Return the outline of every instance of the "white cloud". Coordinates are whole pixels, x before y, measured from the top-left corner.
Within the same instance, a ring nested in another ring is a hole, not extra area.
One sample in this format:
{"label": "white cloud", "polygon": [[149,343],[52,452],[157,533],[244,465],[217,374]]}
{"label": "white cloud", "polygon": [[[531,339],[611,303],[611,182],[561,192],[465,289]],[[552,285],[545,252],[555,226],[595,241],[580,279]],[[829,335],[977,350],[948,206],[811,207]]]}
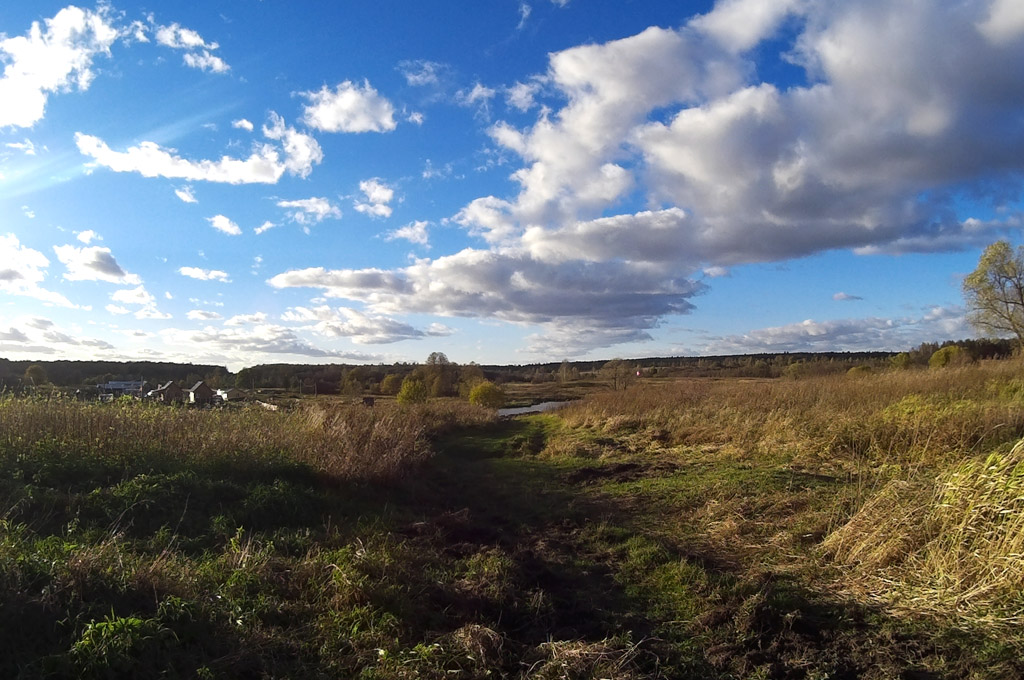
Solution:
{"label": "white cloud", "polygon": [[230,235],[241,235],[242,232],[240,227],[234,222],[225,216],[219,214],[206,219],[217,230]]}
{"label": "white cloud", "polygon": [[81,242],[87,245],[94,240],[103,240],[95,231],[91,230],[86,230],[81,232],[77,233],[76,238]]}
{"label": "white cloud", "polygon": [[195,49],[199,48],[210,49],[218,49],[217,43],[207,43],[196,31],[182,27],[177,22],[170,25],[157,27],[155,34],[158,44],[175,49]]}
{"label": "white cloud", "polygon": [[298,224],[306,225],[318,223],[327,218],[340,219],[342,212],[328,200],[322,197],[313,197],[308,199],[286,200],[278,201],[276,206],[287,209],[287,217]]}
{"label": "white cloud", "polygon": [[304,122],[315,129],[327,132],[385,132],[395,129],[394,106],[386,99],[380,95],[365,79],[362,86],[346,81],[338,85],[333,92],[324,86],[318,91],[301,93],[311,103],[304,108]]}
{"label": "white cloud", "polygon": [[441,74],[447,70],[446,66],[440,63],[426,60],[416,60],[414,61],[404,61],[400,62],[398,68],[410,86],[419,87],[436,85],[440,84]]}
{"label": "white cloud", "polygon": [[[170,319],[171,315],[160,312],[157,308],[155,297],[146,290],[144,286],[140,285],[133,289],[122,289],[114,292],[111,296],[112,301],[126,305],[139,307],[134,311],[134,316],[138,319]],[[112,313],[119,314],[125,307],[110,305],[106,309]]]}
{"label": "white cloud", "polygon": [[214,320],[218,320],[224,318],[219,313],[207,310],[190,310],[186,316],[189,320],[207,321]]}
{"label": "white cloud", "polygon": [[10,142],[5,144],[5,147],[20,151],[25,155],[30,156],[36,156],[36,149],[34,143],[30,140],[26,138],[23,142]]}
{"label": "white cloud", "polygon": [[691,26],[713,37],[728,49],[737,52],[748,50],[772,35],[787,16],[803,4],[805,0],[719,0],[712,11],[691,21]]}
{"label": "white cloud", "polygon": [[978,25],[978,29],[992,42],[998,45],[1003,45],[1019,39],[1024,32],[1024,5],[1017,0],[992,0],[987,16]]}
{"label": "white cloud", "polygon": [[478,115],[485,119],[489,119],[490,115],[490,103],[497,93],[495,89],[483,85],[477,81],[473,87],[468,90],[462,90],[456,93],[456,101],[459,105],[467,107],[475,107]]}
{"label": "white cloud", "polygon": [[232,121],[232,127],[236,129],[242,129],[251,132],[254,130],[254,126],[252,122],[243,118]]}
{"label": "white cloud", "polygon": [[94,77],[92,62],[97,55],[109,55],[111,45],[119,35],[112,23],[109,10],[102,5],[98,11],[85,10],[72,6],[60,10],[54,17],[44,20],[43,24],[34,21],[25,36],[7,37],[0,32],[0,63],[4,64],[3,74],[0,78],[0,127],[30,127],[44,116],[48,98],[51,93],[67,91],[72,89],[87,90]]}
{"label": "white cloud", "polygon": [[71,308],[77,307],[63,295],[43,288],[40,284],[44,281],[50,261],[40,252],[22,245],[14,234],[0,235],[0,291],[7,294],[33,298],[52,305]]}
{"label": "white cloud", "polygon": [[216,73],[225,73],[230,70],[230,66],[222,59],[206,50],[200,52],[192,53],[186,53],[183,57],[183,61],[187,66],[204,71],[208,71]]}
{"label": "white cloud", "polygon": [[25,216],[30,219],[35,219],[35,213],[29,206],[25,205],[26,206],[22,206],[22,211]]}
{"label": "white cloud", "polygon": [[270,324],[260,324],[250,327],[217,328],[209,326],[201,330],[164,329],[160,334],[167,343],[180,346],[205,348],[209,351],[222,352],[228,356],[237,359],[239,363],[251,361],[253,357],[265,354],[370,361],[380,358],[376,355],[370,355],[358,352],[338,351],[319,348],[300,337],[291,328]]}
{"label": "white cloud", "polygon": [[104,308],[110,313],[116,315],[126,315],[131,313],[131,310],[122,306],[109,304]]}
{"label": "white cloud", "polygon": [[229,276],[226,272],[218,270],[207,270],[195,267],[186,266],[178,269],[179,274],[190,278],[207,281],[231,282]]}
{"label": "white cloud", "polygon": [[970,331],[965,320],[963,309],[958,307],[933,307],[920,317],[884,318],[874,317],[823,321],[807,320],[789,325],[752,330],[747,333],[710,339],[705,352],[715,354],[810,351],[838,351],[905,350],[938,339],[952,339],[970,336]]}
{"label": "white cloud", "polygon": [[653,328],[662,315],[685,313],[693,308],[688,299],[704,290],[703,285],[667,268],[623,262],[543,262],[526,253],[506,250],[500,253],[468,249],[456,254],[434,260],[424,259],[396,272],[377,269],[347,270],[326,270],[321,268],[287,271],[268,280],[276,288],[309,287],[321,289],[327,297],[344,298],[365,303],[376,314],[417,313],[451,316],[491,318],[520,323],[575,327],[583,341],[600,343],[611,337],[649,337],[643,329]]}
{"label": "white cloud", "polygon": [[373,217],[379,217],[386,218],[391,216],[392,210],[389,204],[394,196],[394,189],[377,178],[360,181],[359,186],[365,197],[365,201],[354,201],[354,206],[357,211]]}
{"label": "white cloud", "polygon": [[409,113],[406,119],[407,121],[416,125],[422,125],[425,119],[423,112],[414,111],[414,112]]}
{"label": "white cloud", "polygon": [[265,221],[259,226],[253,229],[255,234],[261,234],[278,225],[270,221]]}
{"label": "white cloud", "polygon": [[345,337],[358,344],[386,344],[404,340],[425,337],[427,333],[402,322],[384,316],[370,315],[348,307],[333,308],[325,305],[314,308],[295,307],[282,314],[282,320],[305,324],[304,328],[312,331],[321,336],[330,338]]}
{"label": "white cloud", "polygon": [[838,301],[858,301],[863,300],[863,297],[843,292],[837,292],[832,296],[833,300]]}
{"label": "white cloud", "polygon": [[305,178],[311,173],[313,165],[319,164],[323,159],[323,152],[317,140],[311,136],[297,132],[294,128],[286,126],[283,118],[274,112],[270,112],[270,126],[263,126],[263,135],[269,139],[281,141],[286,156],[285,167],[292,174]]}
{"label": "white cloud", "polygon": [[195,196],[192,186],[186,186],[179,189],[174,190],[175,195],[182,201],[186,203],[199,203]]}
{"label": "white cloud", "polygon": [[540,83],[536,81],[527,83],[517,82],[512,86],[505,89],[506,100],[509,105],[522,112],[527,111],[535,105],[534,99],[537,93],[540,89]]}
{"label": "white cloud", "polygon": [[224,322],[224,326],[237,326],[255,324],[262,324],[266,322],[268,316],[264,313],[258,312],[259,313],[238,315],[233,316]]}
{"label": "white cloud", "polygon": [[[253,183],[276,184],[285,172],[305,178],[323,158],[322,149],[314,138],[285,125],[285,120],[272,111],[269,115],[270,124],[262,129],[264,137],[279,144],[254,144],[252,153],[244,160],[224,155],[220,159],[192,161],[179,156],[176,149],[162,147],[154,142],[144,141],[122,152],[114,151],[102,139],[79,132],[75,133],[76,145],[81,153],[94,159],[94,165],[100,165],[117,172],[136,172],[146,177],[158,177],[235,184],[249,184]],[[176,191],[179,198],[186,199]]]}
{"label": "white cloud", "polygon": [[81,153],[94,159],[96,163],[117,172],[136,172],[146,177],[157,177],[236,184],[262,183],[275,184],[287,169],[280,161],[279,151],[271,145],[261,145],[245,160],[225,156],[216,161],[208,160],[192,161],[178,156],[176,149],[165,149],[153,142],[145,141],[122,152],[115,151],[97,137],[76,132],[75,141]]}
{"label": "white cloud", "polygon": [[414,221],[386,234],[386,240],[404,239],[414,243],[429,247],[429,237],[427,229],[429,222],[425,221]]}
{"label": "white cloud", "polygon": [[67,270],[63,276],[64,280],[75,281],[102,281],[126,285],[141,285],[141,279],[137,275],[127,273],[116,261],[109,248],[99,247],[86,247],[80,248],[70,245],[54,246],[54,251],[61,263],[65,265]]}

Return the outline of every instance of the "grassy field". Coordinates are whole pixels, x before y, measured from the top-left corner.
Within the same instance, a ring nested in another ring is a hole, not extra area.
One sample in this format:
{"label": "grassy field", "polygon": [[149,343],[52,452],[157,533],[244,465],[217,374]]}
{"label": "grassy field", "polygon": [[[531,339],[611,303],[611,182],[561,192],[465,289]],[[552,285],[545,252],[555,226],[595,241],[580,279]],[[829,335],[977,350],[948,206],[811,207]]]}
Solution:
{"label": "grassy field", "polygon": [[596,392],[556,414],[499,421],[486,411],[447,401],[415,408],[308,405],[289,411],[202,411],[37,401],[0,402],[0,677],[702,678],[1015,678],[1024,674],[1021,494],[1024,381],[1020,363],[1002,362],[953,369],[805,379],[648,381],[623,392]]}

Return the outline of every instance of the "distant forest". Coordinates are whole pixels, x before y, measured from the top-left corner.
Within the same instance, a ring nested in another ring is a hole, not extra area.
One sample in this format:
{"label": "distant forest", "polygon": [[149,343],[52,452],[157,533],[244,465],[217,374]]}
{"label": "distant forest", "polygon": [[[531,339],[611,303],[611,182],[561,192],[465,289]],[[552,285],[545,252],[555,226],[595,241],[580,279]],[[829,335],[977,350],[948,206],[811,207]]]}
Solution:
{"label": "distant forest", "polygon": [[[554,362],[519,365],[459,365],[449,361],[443,353],[433,352],[423,364],[405,363],[366,365],[322,364],[265,364],[244,368],[234,375],[223,366],[161,362],[58,361],[13,361],[0,358],[0,389],[21,389],[28,385],[50,384],[63,388],[90,388],[114,380],[144,380],[154,385],[174,381],[186,389],[202,379],[214,388],[234,386],[246,389],[272,389],[321,394],[394,394],[405,377],[411,375],[424,381],[434,396],[456,395],[475,379],[485,378],[495,382],[563,382],[602,379],[609,361]],[[654,357],[614,361],[648,377],[777,377],[844,372],[855,366],[878,368],[889,366],[927,366],[932,353],[949,345],[961,346],[972,360],[1012,357],[1016,341],[975,339],[924,344],[906,352],[803,352],[693,357]]]}

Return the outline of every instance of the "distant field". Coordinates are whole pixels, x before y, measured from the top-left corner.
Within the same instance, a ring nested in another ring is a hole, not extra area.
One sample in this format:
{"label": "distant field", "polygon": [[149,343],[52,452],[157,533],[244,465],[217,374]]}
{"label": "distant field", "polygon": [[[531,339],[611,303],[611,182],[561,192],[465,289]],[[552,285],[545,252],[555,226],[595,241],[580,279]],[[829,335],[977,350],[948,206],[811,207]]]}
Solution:
{"label": "distant field", "polygon": [[1024,435],[1024,369],[1006,360],[955,368],[776,379],[649,379],[617,392],[596,383],[506,385],[513,402],[586,397],[556,413],[497,422],[492,412],[451,399],[405,409],[386,399],[371,409],[335,398],[302,399],[295,408],[274,412],[251,408],[201,411],[153,406],[8,399],[0,409],[0,677],[723,678],[1013,678],[1022,676],[1024,454],[1015,445]]}

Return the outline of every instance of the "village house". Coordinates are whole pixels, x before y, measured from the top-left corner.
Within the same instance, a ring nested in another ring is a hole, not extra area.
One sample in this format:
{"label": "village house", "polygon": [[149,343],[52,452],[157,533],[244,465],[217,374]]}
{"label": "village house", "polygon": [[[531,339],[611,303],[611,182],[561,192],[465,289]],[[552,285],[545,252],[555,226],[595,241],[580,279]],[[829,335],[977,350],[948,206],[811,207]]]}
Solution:
{"label": "village house", "polygon": [[244,391],[235,387],[231,387],[229,388],[216,390],[216,395],[226,402],[233,401],[240,401],[248,398],[248,394]]}
{"label": "village house", "polygon": [[189,403],[199,405],[205,405],[212,404],[214,400],[214,391],[203,381],[201,380],[188,390],[188,399]]}
{"label": "village house", "polygon": [[143,380],[133,381],[109,381],[105,383],[97,384],[96,387],[102,401],[111,401],[126,395],[141,399],[153,387]]}
{"label": "village house", "polygon": [[150,391],[146,396],[162,403],[182,403],[185,399],[185,392],[173,381],[170,381],[156,389]]}

